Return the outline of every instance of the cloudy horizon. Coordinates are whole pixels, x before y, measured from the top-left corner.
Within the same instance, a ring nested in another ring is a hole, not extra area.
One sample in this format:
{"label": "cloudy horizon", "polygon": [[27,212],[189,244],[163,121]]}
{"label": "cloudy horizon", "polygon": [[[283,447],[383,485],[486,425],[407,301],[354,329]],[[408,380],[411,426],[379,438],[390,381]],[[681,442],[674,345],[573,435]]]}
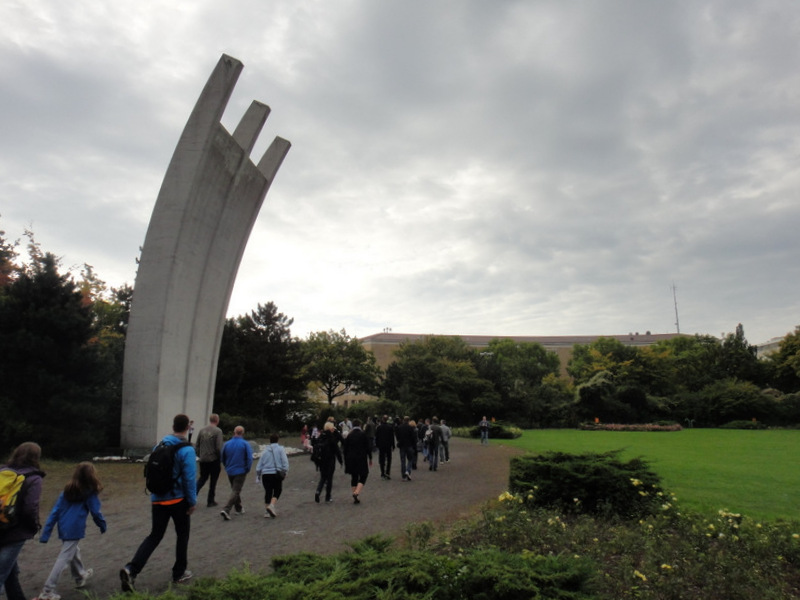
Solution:
{"label": "cloudy horizon", "polygon": [[360,338],[389,328],[395,333],[545,336],[675,332],[675,297],[682,332],[721,336],[741,323],[751,344],[787,334],[800,324],[800,202],[800,5],[789,1],[640,3],[636,2],[390,2],[236,1],[229,3],[147,0],[135,4],[11,0],[0,5],[2,161],[0,227],[12,241],[30,226],[43,249],[60,257],[66,269],[88,263],[111,287],[134,282],[136,261],[171,153],[204,84],[223,52],[245,65],[222,121],[231,132],[254,98],[273,109],[253,153],[256,161],[277,134],[293,144],[268,194],[247,245],[229,308],[229,316],[243,314],[271,301],[293,321],[294,336],[332,328]]}

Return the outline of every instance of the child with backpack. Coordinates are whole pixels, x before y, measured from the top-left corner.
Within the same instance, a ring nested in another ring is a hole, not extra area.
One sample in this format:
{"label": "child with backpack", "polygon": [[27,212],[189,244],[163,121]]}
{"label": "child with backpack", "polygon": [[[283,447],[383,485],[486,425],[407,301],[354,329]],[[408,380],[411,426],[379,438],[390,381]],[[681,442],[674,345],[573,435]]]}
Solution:
{"label": "child with backpack", "polygon": [[103,488],[99,480],[94,465],[89,462],[81,462],[76,467],[69,482],[61,493],[46,522],[40,537],[40,543],[47,543],[54,527],[58,525],[58,534],[63,546],[37,600],[59,600],[60,596],[55,591],[58,580],[62,572],[69,566],[77,588],[83,588],[93,573],[93,569],[85,569],[80,554],[79,543],[85,536],[87,515],[91,514],[95,523],[100,529],[101,533],[105,533],[107,526],[101,511],[101,505],[98,494]]}

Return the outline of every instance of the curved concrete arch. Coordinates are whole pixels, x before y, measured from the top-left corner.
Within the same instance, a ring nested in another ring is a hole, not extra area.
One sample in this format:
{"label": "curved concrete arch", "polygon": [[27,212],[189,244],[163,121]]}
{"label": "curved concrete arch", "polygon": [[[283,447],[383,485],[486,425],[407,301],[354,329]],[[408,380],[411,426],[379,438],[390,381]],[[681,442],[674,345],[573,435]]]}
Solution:
{"label": "curved concrete arch", "polygon": [[146,235],[137,274],[127,334],[124,364],[121,442],[124,449],[151,448],[175,414],[183,412],[201,424],[212,411],[217,360],[226,311],[245,246],[267,192],[290,147],[289,142],[277,136],[256,166],[249,157],[271,109],[254,100],[231,136],[219,122],[243,66],[239,60],[223,55],[209,78],[187,122],[167,170]]}

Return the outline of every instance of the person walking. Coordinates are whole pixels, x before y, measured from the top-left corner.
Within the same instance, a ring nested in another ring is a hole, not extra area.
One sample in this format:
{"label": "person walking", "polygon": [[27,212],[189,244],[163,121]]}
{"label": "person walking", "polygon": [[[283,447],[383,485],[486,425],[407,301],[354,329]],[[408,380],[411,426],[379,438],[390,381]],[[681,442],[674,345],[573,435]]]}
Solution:
{"label": "person walking", "polygon": [[198,496],[206,481],[210,481],[207,497],[207,507],[217,507],[215,500],[216,487],[221,471],[221,453],[223,445],[223,433],[219,426],[219,415],[211,414],[209,418],[209,424],[199,431],[196,444],[196,451],[199,460],[200,474],[196,491]]}
{"label": "person walking", "polygon": [[225,521],[230,520],[231,510],[235,509],[236,514],[240,515],[245,512],[241,500],[241,492],[252,465],[253,458],[250,445],[244,438],[244,427],[236,426],[234,430],[234,436],[224,444],[221,457],[231,486],[231,493],[228,500],[220,514]]}
{"label": "person walking", "polygon": [[434,416],[431,421],[426,432],[426,436],[428,451],[429,470],[436,471],[438,470],[439,457],[439,446],[441,439],[441,427],[439,424],[439,419]]}
{"label": "person walking", "polygon": [[392,455],[395,448],[395,441],[394,428],[388,421],[388,415],[382,416],[381,424],[376,428],[375,442],[377,446],[379,455],[379,464],[381,472],[381,477],[386,480],[392,479],[390,475],[392,460]]}
{"label": "person walking", "polygon": [[276,503],[282,492],[282,482],[288,473],[289,467],[288,457],[284,447],[279,444],[279,437],[277,433],[273,433],[270,437],[270,445],[265,448],[260,457],[256,470],[265,491],[265,518],[277,518]]}
{"label": "person walking", "polygon": [[39,539],[41,543],[48,543],[54,527],[58,526],[58,535],[62,542],[62,548],[37,600],[59,600],[61,596],[56,591],[58,580],[65,569],[69,567],[77,588],[84,588],[94,569],[86,569],[81,559],[79,543],[85,536],[87,516],[91,514],[102,535],[107,529],[107,524],[101,512],[101,505],[98,495],[103,488],[99,480],[94,465],[89,462],[81,462],[74,470],[71,478],[59,496],[55,505],[51,511]]}
{"label": "person walking", "polygon": [[440,463],[446,463],[450,461],[449,450],[449,441],[452,436],[452,431],[446,423],[446,419],[441,419],[440,424],[441,429],[440,456]]}
{"label": "person walking", "polygon": [[488,440],[490,424],[485,415],[481,421],[480,421],[478,426],[480,431],[480,437],[482,446],[488,444]]}
{"label": "person walking", "polygon": [[7,600],[27,600],[19,581],[18,557],[26,540],[32,539],[41,527],[39,519],[39,507],[42,488],[42,480],[45,474],[40,468],[41,450],[40,446],[34,442],[24,442],[14,449],[7,463],[0,468],[3,477],[16,479],[24,476],[18,496],[18,517],[14,523],[0,529],[0,587],[4,587]]}
{"label": "person walking", "polygon": [[177,414],[173,420],[173,433],[164,437],[161,442],[167,446],[180,445],[173,453],[173,488],[162,494],[151,493],[151,531],[138,548],[132,560],[120,570],[122,592],[131,592],[135,590],[135,579],[145,566],[153,552],[160,544],[170,520],[173,521],[177,539],[176,544],[175,561],[172,567],[172,579],[174,583],[183,583],[192,577],[192,572],[186,568],[188,564],[188,548],[190,533],[190,518],[196,507],[196,456],[194,448],[188,443],[187,436],[189,425],[189,417],[184,414]]}
{"label": "person walking", "polygon": [[316,445],[319,448],[317,465],[320,475],[315,494],[315,502],[319,503],[321,493],[324,487],[326,492],[325,497],[325,502],[332,502],[332,482],[337,460],[341,466],[343,462],[342,454],[340,449],[335,426],[333,422],[326,422],[322,433],[317,440]]}
{"label": "person walking", "polygon": [[345,473],[351,475],[352,496],[355,504],[360,504],[360,495],[369,473],[369,468],[372,464],[372,452],[369,441],[365,433],[361,428],[361,423],[360,419],[354,419],[352,428],[344,442],[344,451]]}
{"label": "person walking", "polygon": [[413,423],[408,416],[404,416],[402,423],[398,426],[396,434],[397,447],[399,448],[401,473],[403,481],[411,481],[411,472],[415,458],[416,451],[417,437],[416,427],[411,423]]}

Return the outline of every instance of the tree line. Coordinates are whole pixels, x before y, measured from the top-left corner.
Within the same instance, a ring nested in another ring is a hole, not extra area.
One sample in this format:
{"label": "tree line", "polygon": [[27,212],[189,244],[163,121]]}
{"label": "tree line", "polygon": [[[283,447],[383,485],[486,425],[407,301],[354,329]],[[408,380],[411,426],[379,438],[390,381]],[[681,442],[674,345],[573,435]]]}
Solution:
{"label": "tree line", "polygon": [[[601,338],[589,345],[576,345],[566,369],[568,377],[561,376],[559,358],[539,344],[496,339],[483,349],[470,348],[460,337],[433,336],[400,345],[385,373],[378,365],[373,354],[344,330],[315,332],[301,340],[290,333],[293,321],[269,301],[246,314],[226,320],[220,349],[213,410],[251,425],[248,430],[292,429],[304,422],[329,416],[384,414],[445,417],[451,425],[473,424],[484,415],[522,427],[573,427],[587,421],[632,423],[670,421],[692,426],[719,426],[738,421],[785,426],[800,424],[800,327],[784,337],[776,354],[759,360],[741,325],[721,340],[712,336],[681,336],[646,347],[629,347],[612,338]],[[58,456],[116,448],[119,438],[124,342],[133,291],[132,287],[109,288],[88,265],[64,273],[58,257],[42,250],[31,232],[26,231],[25,259],[20,256],[21,242],[9,242],[0,230],[0,411],[0,438],[4,451],[24,440],[37,439]],[[343,395],[365,395],[368,401],[343,409]]]}

